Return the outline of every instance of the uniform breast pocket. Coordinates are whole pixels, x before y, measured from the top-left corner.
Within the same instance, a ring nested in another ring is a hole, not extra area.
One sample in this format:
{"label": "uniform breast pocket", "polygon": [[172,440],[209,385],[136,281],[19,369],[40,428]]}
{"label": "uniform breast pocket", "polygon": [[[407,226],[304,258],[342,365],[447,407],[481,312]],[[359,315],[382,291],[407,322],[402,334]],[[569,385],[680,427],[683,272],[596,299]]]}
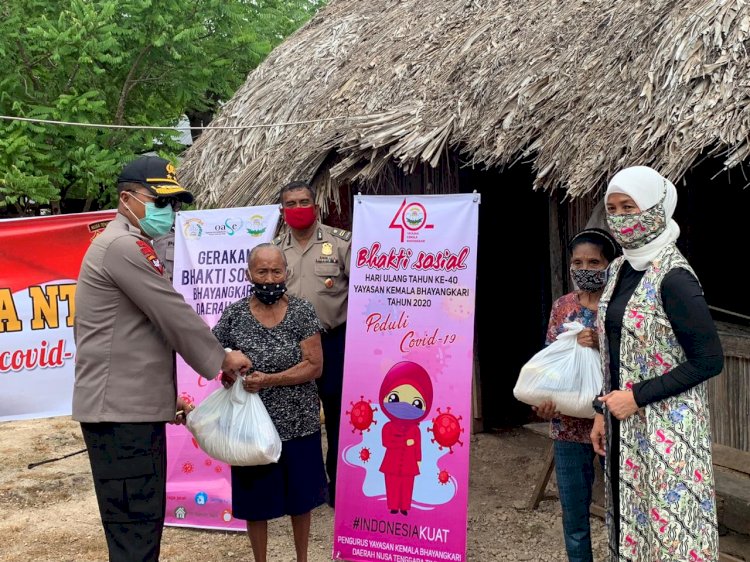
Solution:
{"label": "uniform breast pocket", "polygon": [[340,269],[338,264],[328,263],[316,263],[314,269],[316,276],[327,277],[338,277],[340,274]]}

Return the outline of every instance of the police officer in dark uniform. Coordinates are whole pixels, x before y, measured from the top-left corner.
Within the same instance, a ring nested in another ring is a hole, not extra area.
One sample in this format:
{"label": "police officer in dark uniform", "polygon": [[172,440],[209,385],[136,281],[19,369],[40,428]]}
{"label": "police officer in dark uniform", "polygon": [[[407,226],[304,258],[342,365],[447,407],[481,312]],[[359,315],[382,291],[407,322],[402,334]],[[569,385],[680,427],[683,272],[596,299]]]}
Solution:
{"label": "police officer in dark uniform", "polygon": [[323,357],[323,374],[317,381],[324,411],[327,444],[326,469],[329,479],[329,505],[335,506],[335,490],[344,360],[344,353],[351,247],[351,232],[322,224],[319,219],[319,209],[315,202],[315,188],[304,182],[297,181],[284,186],[280,193],[281,212],[289,231],[275,239],[274,243],[280,246],[286,257],[289,269],[287,285],[290,294],[306,299],[313,304],[317,315],[325,330],[322,335]]}

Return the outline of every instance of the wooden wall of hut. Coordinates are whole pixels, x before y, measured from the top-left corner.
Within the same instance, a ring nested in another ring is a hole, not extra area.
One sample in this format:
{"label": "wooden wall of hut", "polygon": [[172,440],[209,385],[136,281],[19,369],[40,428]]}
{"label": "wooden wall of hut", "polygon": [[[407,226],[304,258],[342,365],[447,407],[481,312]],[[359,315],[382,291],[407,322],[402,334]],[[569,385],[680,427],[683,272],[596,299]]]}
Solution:
{"label": "wooden wall of hut", "polygon": [[549,205],[550,265],[551,276],[550,281],[552,298],[555,299],[572,290],[571,281],[568,272],[570,263],[567,247],[568,241],[578,232],[587,226],[596,206],[596,200],[589,194],[573,199],[565,197],[565,192],[561,190],[554,190],[550,195]]}
{"label": "wooden wall of hut", "polygon": [[720,375],[711,379],[708,384],[713,443],[744,452],[740,457],[745,459],[744,472],[750,472],[750,412],[750,294],[747,289],[747,276],[739,272],[747,260],[747,248],[750,238],[747,228],[747,210],[750,206],[750,191],[745,163],[730,171],[724,170],[720,158],[707,158],[687,172],[684,178],[676,184],[679,199],[675,217],[682,231],[677,245],[688,259],[700,280],[719,331],[725,358],[724,369]]}
{"label": "wooden wall of hut", "polygon": [[381,172],[374,180],[364,182],[361,187],[363,194],[394,195],[423,194],[422,195],[459,193],[459,166],[456,154],[450,153],[441,159],[436,169],[425,163],[417,164],[410,173],[406,173],[390,159]]}
{"label": "wooden wall of hut", "polygon": [[459,167],[460,192],[480,192],[476,322],[477,339],[475,348],[481,389],[481,425],[488,431],[525,424],[533,418],[532,408],[514,399],[513,390],[522,365],[543,346],[551,303],[549,291],[550,279],[549,260],[548,193],[532,190],[534,174],[530,164],[519,163],[504,170]]}
{"label": "wooden wall of hut", "polygon": [[[750,453],[750,329],[723,322],[716,322],[722,342],[725,359],[724,369],[720,375],[709,380],[708,385],[712,426],[712,437],[713,443],[722,445]],[[748,472],[750,467],[745,467]]]}
{"label": "wooden wall of hut", "polygon": [[313,186],[320,192],[333,194],[332,200],[324,202],[325,224],[351,230],[353,199],[357,192],[367,195],[421,195],[458,193],[460,188],[458,171],[459,167],[458,158],[453,152],[440,159],[439,165],[435,168],[424,163],[415,166],[409,174],[405,172],[390,159],[383,163],[381,172],[372,180],[361,182],[348,180],[333,182],[330,175],[330,168],[341,160],[336,154],[330,153],[313,179]]}

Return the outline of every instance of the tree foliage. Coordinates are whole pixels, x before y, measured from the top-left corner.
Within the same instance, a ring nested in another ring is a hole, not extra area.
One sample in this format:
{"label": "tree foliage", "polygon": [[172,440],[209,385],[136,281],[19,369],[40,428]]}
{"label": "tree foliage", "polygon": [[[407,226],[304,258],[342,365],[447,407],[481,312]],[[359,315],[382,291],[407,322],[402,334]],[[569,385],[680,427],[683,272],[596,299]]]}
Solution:
{"label": "tree foliage", "polygon": [[[174,126],[185,113],[212,114],[221,102],[227,100],[271,49],[308,19],[325,0],[4,0],[0,5],[0,114],[71,122]],[[114,181],[121,166],[137,154],[154,149],[173,159],[182,148],[168,131],[124,130],[76,127],[1,120],[0,125],[0,198],[20,209],[31,200],[41,203],[59,200],[88,199],[88,205],[105,207],[113,203]]]}

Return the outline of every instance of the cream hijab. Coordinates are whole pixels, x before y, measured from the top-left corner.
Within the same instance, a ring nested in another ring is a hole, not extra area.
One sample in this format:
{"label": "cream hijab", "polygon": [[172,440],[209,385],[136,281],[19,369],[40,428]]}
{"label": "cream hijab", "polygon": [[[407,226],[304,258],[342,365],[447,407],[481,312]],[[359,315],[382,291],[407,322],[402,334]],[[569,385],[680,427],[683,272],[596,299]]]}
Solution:
{"label": "cream hijab", "polygon": [[663,232],[656,238],[647,244],[637,249],[622,249],[625,258],[635,270],[642,271],[646,270],[650,263],[667,246],[675,242],[680,234],[680,229],[678,225],[672,218],[677,202],[677,192],[675,186],[652,168],[645,166],[633,166],[619,171],[610,181],[605,196],[605,203],[611,193],[621,193],[631,197],[642,211],[649,209],[660,201],[666,189],[666,195],[663,204],[667,220],[667,224]]}

